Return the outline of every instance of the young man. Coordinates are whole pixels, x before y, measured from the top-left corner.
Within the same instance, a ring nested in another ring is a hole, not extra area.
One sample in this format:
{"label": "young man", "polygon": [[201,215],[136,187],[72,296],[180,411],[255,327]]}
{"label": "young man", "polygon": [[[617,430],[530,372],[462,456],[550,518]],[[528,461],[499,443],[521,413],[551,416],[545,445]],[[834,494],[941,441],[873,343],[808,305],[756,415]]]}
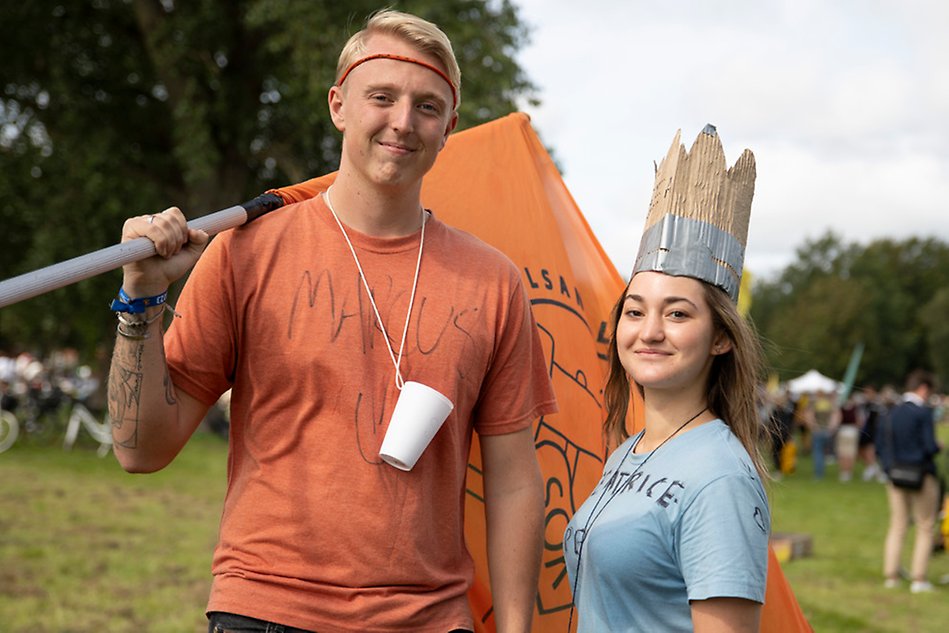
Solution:
{"label": "young man", "polygon": [[884,546],[884,586],[889,589],[899,586],[899,571],[904,540],[912,517],[916,533],[912,554],[910,592],[915,593],[931,592],[934,588],[927,578],[928,566],[933,547],[934,531],[939,505],[939,484],[935,459],[941,448],[936,437],[934,417],[928,401],[935,387],[935,377],[927,371],[915,370],[908,375],[902,402],[891,410],[877,433],[877,446],[883,470],[889,475],[896,464],[920,466],[923,473],[922,483],[917,489],[898,486],[892,480],[887,483],[887,496],[890,513],[889,525]]}
{"label": "young man", "polygon": [[[127,471],[148,472],[163,468],[180,451],[210,405],[232,387],[228,490],[213,565],[214,578],[208,608],[211,630],[273,623],[303,631],[412,631],[437,633],[474,629],[466,597],[474,572],[463,534],[464,487],[472,429],[479,431],[482,451],[491,582],[497,631],[529,631],[541,555],[543,493],[532,440],[532,421],[556,408],[543,355],[517,268],[500,253],[467,234],[444,225],[420,204],[421,183],[457,122],[460,75],[449,41],[436,26],[408,14],[386,11],[375,15],[341,53],[336,85],[329,90],[329,112],[343,139],[339,176],[325,195],[280,210],[217,238],[197,264],[178,302],[178,317],[162,341],[159,296],[200,257],[208,236],[188,229],[178,208],[126,221],[122,239],[146,236],[155,242],[159,256],[125,268],[121,309],[144,307],[144,312],[121,312],[110,382],[110,410],[117,456]],[[411,471],[398,470],[380,460],[378,451],[403,381],[420,381],[447,396],[455,407]]]}

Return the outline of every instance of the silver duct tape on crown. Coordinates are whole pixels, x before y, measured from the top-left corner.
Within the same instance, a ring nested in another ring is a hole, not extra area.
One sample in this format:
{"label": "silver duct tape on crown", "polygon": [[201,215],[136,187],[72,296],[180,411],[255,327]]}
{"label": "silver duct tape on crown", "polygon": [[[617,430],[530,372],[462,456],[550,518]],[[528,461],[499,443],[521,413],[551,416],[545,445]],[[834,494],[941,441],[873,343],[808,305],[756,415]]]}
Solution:
{"label": "silver duct tape on crown", "polygon": [[744,248],[738,240],[727,232],[707,222],[669,214],[648,229],[643,235],[633,272],[654,271],[676,276],[688,276],[702,280],[724,289],[733,301],[737,302],[743,263]]}

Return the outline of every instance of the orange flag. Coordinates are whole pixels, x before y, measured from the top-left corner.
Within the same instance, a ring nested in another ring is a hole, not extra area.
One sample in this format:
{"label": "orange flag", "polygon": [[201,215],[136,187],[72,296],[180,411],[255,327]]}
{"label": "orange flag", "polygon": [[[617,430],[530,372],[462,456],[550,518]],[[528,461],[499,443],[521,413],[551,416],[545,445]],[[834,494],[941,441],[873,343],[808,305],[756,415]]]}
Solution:
{"label": "orange flag", "polygon": [[[445,222],[473,234],[505,252],[521,270],[547,358],[560,409],[559,414],[541,417],[535,428],[535,446],[545,482],[546,497],[544,551],[533,628],[533,632],[564,632],[567,628],[571,599],[561,540],[568,521],[599,480],[607,453],[600,427],[604,419],[603,390],[607,368],[608,320],[612,305],[626,284],[603,250],[566,187],[558,171],[524,114],[514,114],[452,135],[422,187],[422,203]],[[476,577],[469,596],[477,633],[493,633],[492,600],[488,578],[480,452],[476,437],[470,455],[466,508],[466,539],[476,566]],[[772,552],[761,628],[762,632],[795,633],[811,631]],[[289,203],[310,198],[330,185],[335,176],[331,174],[276,191]],[[631,426],[641,428],[642,402],[634,402]],[[638,247],[638,236],[630,236],[630,249]]]}

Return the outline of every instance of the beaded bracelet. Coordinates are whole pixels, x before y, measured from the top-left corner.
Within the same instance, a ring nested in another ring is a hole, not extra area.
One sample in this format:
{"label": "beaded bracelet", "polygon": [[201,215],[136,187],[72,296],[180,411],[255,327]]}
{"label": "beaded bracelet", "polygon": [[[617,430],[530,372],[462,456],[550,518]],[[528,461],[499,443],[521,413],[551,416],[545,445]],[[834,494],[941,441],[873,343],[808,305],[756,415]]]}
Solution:
{"label": "beaded bracelet", "polygon": [[123,326],[120,322],[116,328],[117,334],[125,338],[133,340],[143,340],[149,338],[148,330],[143,330],[138,333],[128,332],[123,330]]}
{"label": "beaded bracelet", "polygon": [[[117,313],[118,322],[116,330],[119,335],[134,340],[143,340],[149,337],[148,330],[149,326],[164,315],[165,310],[163,309],[150,318],[144,318],[144,313],[135,313],[138,314],[143,314],[143,318],[139,319],[133,318],[128,318],[121,312]],[[171,309],[166,304],[166,309]]]}

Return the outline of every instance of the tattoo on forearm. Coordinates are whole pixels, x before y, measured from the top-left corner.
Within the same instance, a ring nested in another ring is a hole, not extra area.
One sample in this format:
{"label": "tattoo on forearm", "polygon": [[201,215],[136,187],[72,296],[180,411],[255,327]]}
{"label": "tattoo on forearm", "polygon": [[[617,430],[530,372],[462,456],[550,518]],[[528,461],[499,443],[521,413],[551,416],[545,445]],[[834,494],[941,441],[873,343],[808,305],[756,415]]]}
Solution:
{"label": "tattoo on forearm", "polygon": [[114,443],[125,448],[136,448],[137,446],[143,375],[144,342],[117,341],[110,373],[108,395],[112,421]]}

